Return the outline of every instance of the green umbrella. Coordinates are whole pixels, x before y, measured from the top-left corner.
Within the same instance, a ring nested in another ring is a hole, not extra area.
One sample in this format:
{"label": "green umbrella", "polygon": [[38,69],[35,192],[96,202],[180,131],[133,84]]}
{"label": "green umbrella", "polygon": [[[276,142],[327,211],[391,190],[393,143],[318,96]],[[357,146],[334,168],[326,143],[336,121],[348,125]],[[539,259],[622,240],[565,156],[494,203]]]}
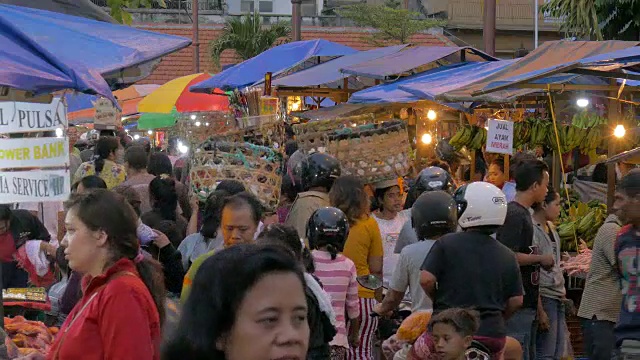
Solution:
{"label": "green umbrella", "polygon": [[138,129],[143,130],[152,130],[154,129],[171,127],[175,125],[179,114],[174,106],[170,114],[162,113],[142,113],[138,120]]}

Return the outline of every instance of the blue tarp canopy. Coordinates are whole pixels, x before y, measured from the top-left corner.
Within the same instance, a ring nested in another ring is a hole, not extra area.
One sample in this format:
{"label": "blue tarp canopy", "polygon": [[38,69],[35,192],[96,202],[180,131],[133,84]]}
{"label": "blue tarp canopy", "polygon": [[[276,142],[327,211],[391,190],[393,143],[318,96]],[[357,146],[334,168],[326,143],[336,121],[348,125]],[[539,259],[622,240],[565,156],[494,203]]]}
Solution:
{"label": "blue tarp canopy", "polygon": [[[551,79],[574,78],[579,75],[567,74],[559,74],[567,72],[579,74],[585,72],[582,70],[588,70],[594,73],[600,72],[602,75],[607,75],[603,72],[608,72],[637,64],[640,60],[640,47],[635,46],[603,54],[596,55],[581,59],[527,73],[491,83],[483,89],[480,93],[494,91],[521,83],[554,83]],[[628,76],[632,78],[640,79],[639,74],[623,72],[616,72],[617,76]]]}
{"label": "blue tarp canopy", "polygon": [[202,82],[190,87],[190,91],[207,93],[216,88],[227,90],[246,87],[262,81],[266,73],[270,72],[275,76],[313,57],[336,57],[353,54],[357,51],[347,46],[320,39],[294,42],[284,44],[270,49],[252,58],[223,71]]}
{"label": "blue tarp canopy", "polygon": [[524,57],[495,73],[462,89],[454,90],[438,96],[438,100],[449,101],[472,101],[509,102],[517,97],[537,91],[530,89],[518,89],[513,87],[520,83],[530,83],[537,81],[546,84],[578,80],[574,77],[557,77],[553,79],[540,80],[573,69],[577,70],[584,64],[602,64],[613,59],[610,53],[617,53],[628,60],[633,53],[629,48],[637,46],[639,42],[613,41],[550,41],[542,44],[536,49]]}
{"label": "blue tarp canopy", "polygon": [[346,74],[377,79],[385,79],[390,76],[401,74],[413,70],[422,66],[457,53],[465,52],[465,57],[466,61],[497,60],[497,59],[485,53],[471,47],[449,47],[427,46],[417,46],[372,60],[345,67],[341,70]]}
{"label": "blue tarp canopy", "polygon": [[[395,82],[376,86],[355,93],[349,98],[349,103],[358,104],[370,104],[391,103],[395,102],[406,103],[424,100],[434,100],[436,96],[447,91],[460,88],[490,75],[511,64],[515,60],[504,60],[492,62],[472,62],[458,63],[440,67],[404,78]],[[458,105],[446,104],[451,107],[460,108]]]}
{"label": "blue tarp canopy", "polygon": [[316,86],[331,83],[340,80],[349,76],[349,74],[344,74],[340,70],[351,65],[360,63],[386,56],[392,54],[396,54],[408,45],[397,45],[374,49],[366,51],[361,51],[334,59],[324,63],[280,78],[273,81],[273,85],[280,86],[292,86],[297,87]]}
{"label": "blue tarp canopy", "polygon": [[133,67],[143,66],[167,54],[188,46],[192,42],[186,38],[141,30],[125,26],[47,11],[8,5],[0,5],[0,85],[41,93],[64,89],[74,89],[82,92],[97,93],[112,99],[110,86],[104,78],[110,74],[125,76],[124,72]]}

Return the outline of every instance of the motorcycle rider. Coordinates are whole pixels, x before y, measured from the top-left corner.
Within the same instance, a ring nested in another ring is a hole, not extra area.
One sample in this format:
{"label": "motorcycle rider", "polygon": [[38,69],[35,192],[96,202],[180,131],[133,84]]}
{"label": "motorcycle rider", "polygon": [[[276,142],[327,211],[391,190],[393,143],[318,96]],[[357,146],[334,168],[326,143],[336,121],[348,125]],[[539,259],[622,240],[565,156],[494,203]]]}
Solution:
{"label": "motorcycle rider", "polygon": [[[431,166],[422,170],[409,190],[405,204],[405,209],[411,209],[415,201],[422,193],[427,192],[441,190],[451,194],[455,191],[455,187],[454,180],[448,172],[439,167]],[[405,246],[416,243],[419,240],[413,228],[411,218],[404,225],[398,237],[394,251],[394,253],[399,254]]]}
{"label": "motorcycle rider", "polygon": [[[507,202],[504,194],[494,185],[484,182],[474,182],[458,189],[454,195],[458,208],[458,224],[464,231],[446,235],[439,239],[433,246],[422,267],[421,282],[422,288],[433,301],[434,314],[450,308],[473,308],[479,312],[481,317],[480,327],[474,338],[488,349],[492,359],[499,359],[506,342],[506,331],[505,320],[510,316],[522,305],[523,297],[522,281],[518,264],[514,253],[491,236],[504,222],[507,211]],[[427,351],[435,351],[435,345],[430,334],[426,333],[421,336]],[[424,353],[425,349],[414,349],[420,351]]]}
{"label": "motorcycle rider", "polygon": [[329,207],[330,203],[328,193],[332,186],[335,179],[340,176],[341,172],[339,163],[337,159],[331,155],[320,153],[314,153],[307,156],[296,165],[294,171],[300,179],[304,191],[299,194],[292,205],[284,224],[294,227],[297,231],[301,239],[305,239],[307,223],[314,211],[323,207]]}
{"label": "motorcycle rider", "polygon": [[401,253],[387,292],[382,303],[378,304],[374,307],[374,312],[380,315],[384,315],[396,309],[403,299],[408,287],[411,294],[412,312],[428,310],[432,309],[432,303],[423,290],[420,285],[421,266],[432,247],[440,237],[449,233],[455,232],[458,224],[456,203],[451,195],[443,191],[433,191],[421,194],[411,208],[411,217],[414,231],[420,241],[405,247]]}

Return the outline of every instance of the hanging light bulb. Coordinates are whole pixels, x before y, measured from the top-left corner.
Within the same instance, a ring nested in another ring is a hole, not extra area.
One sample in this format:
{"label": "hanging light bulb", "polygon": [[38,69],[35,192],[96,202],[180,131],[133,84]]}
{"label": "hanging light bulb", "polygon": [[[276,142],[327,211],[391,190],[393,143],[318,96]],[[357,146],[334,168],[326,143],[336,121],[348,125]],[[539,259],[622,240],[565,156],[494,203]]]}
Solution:
{"label": "hanging light bulb", "polygon": [[626,131],[623,125],[622,126],[621,124],[616,126],[613,133],[615,137],[620,138],[624,137],[626,133]]}
{"label": "hanging light bulb", "polygon": [[422,143],[427,145],[432,143],[432,135],[428,133],[426,133],[422,135],[421,139]]}
{"label": "hanging light bulb", "polygon": [[589,104],[589,100],[586,98],[580,98],[578,99],[577,99],[576,103],[578,107],[583,108],[587,107]]}
{"label": "hanging light bulb", "polygon": [[433,110],[429,109],[427,113],[427,118],[432,121],[434,121],[436,119],[437,115],[437,113]]}
{"label": "hanging light bulb", "polygon": [[191,120],[194,120],[198,117],[194,114],[193,114],[190,116]]}
{"label": "hanging light bulb", "polygon": [[196,121],[195,124],[196,128],[197,127],[201,126],[201,122],[200,121]]}
{"label": "hanging light bulb", "polygon": [[148,135],[152,135],[153,133],[153,131],[152,130],[148,130],[147,134],[148,132]]}
{"label": "hanging light bulb", "polygon": [[140,139],[140,135],[138,134],[136,134],[133,136],[134,140],[139,140]]}

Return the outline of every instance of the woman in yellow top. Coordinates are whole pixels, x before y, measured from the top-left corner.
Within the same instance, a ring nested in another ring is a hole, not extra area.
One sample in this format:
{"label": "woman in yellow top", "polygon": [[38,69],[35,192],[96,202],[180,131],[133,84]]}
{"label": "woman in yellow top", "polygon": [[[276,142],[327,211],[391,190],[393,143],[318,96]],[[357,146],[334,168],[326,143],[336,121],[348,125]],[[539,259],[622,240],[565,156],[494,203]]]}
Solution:
{"label": "woman in yellow top", "polygon": [[[343,254],[355,263],[357,274],[359,276],[372,274],[382,278],[383,270],[383,248],[381,235],[376,220],[369,215],[370,204],[369,197],[365,191],[364,184],[355,176],[344,176],[337,179],[333,185],[329,194],[331,205],[338,208],[344,212],[350,222],[350,230],[344,248]],[[372,349],[374,336],[377,329],[378,320],[370,316],[376,303],[376,295],[374,291],[359,287],[358,292],[361,317],[360,339],[358,348],[349,348],[348,360],[369,360],[373,359]]]}
{"label": "woman in yellow top", "polygon": [[95,148],[95,154],[92,160],[81,164],[78,168],[74,176],[74,183],[87,176],[92,175],[96,175],[103,179],[107,185],[107,189],[112,189],[126,180],[126,171],[124,166],[120,165],[115,162],[117,152],[120,144],[118,138],[106,136],[98,138]]}

